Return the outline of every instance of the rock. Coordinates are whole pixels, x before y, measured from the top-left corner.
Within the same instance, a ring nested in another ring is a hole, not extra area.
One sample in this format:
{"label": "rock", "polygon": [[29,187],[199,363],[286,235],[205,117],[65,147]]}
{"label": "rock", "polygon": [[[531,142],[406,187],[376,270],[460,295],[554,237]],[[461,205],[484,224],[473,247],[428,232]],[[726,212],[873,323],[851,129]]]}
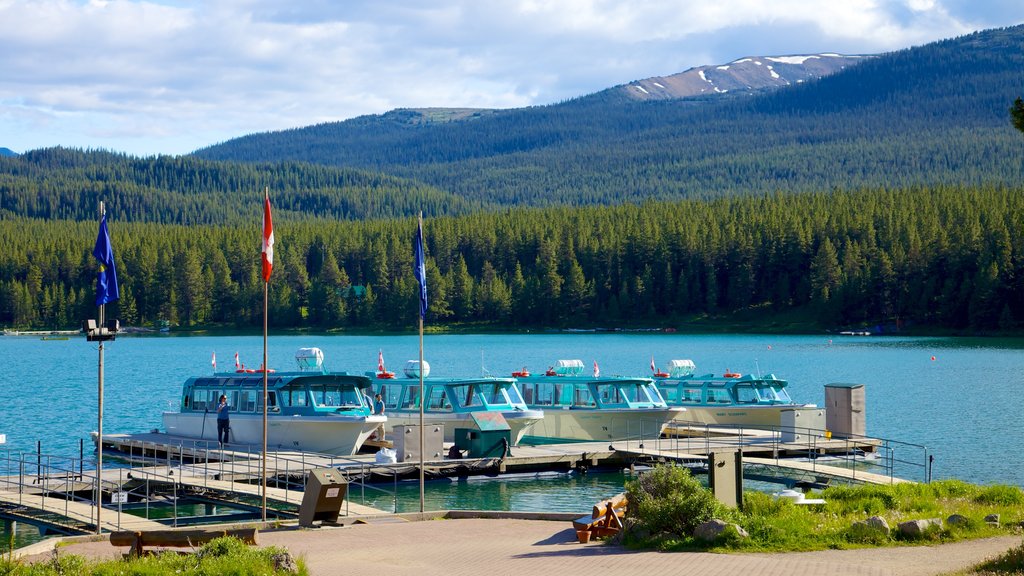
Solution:
{"label": "rock", "polygon": [[693,535],[697,539],[708,542],[712,542],[716,540],[731,526],[741,538],[748,538],[749,534],[741,527],[735,524],[731,524],[719,519],[712,519],[695,527]]}
{"label": "rock", "polygon": [[984,517],[984,522],[990,525],[999,526],[1001,523],[999,514],[995,513],[996,514],[990,514]]}
{"label": "rock", "polygon": [[947,518],[946,523],[952,526],[962,525],[966,525],[970,523],[969,518],[959,514],[952,514]]}
{"label": "rock", "polygon": [[271,559],[273,563],[275,571],[285,571],[292,574],[297,574],[298,572],[297,564],[289,552],[284,551],[280,553],[274,554]]}
{"label": "rock", "polygon": [[889,536],[891,529],[885,518],[876,515],[868,518],[865,522],[867,525],[877,531],[884,533],[885,536]]}
{"label": "rock", "polygon": [[877,516],[872,516],[866,520],[853,523],[850,528],[849,533],[849,540],[857,542],[876,542],[880,540],[888,540],[890,535],[891,530],[887,522],[883,517]]}
{"label": "rock", "polygon": [[922,519],[903,522],[898,525],[899,534],[903,537],[909,539],[917,539],[925,536],[927,530],[932,527],[942,528],[943,524],[941,519]]}

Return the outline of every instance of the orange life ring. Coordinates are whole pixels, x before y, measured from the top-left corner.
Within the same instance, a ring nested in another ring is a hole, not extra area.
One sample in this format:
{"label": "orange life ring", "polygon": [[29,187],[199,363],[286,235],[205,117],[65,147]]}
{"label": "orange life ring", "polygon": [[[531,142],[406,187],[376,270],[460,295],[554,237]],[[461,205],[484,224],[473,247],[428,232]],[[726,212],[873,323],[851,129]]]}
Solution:
{"label": "orange life ring", "polygon": [[557,372],[555,370],[551,369],[550,369],[545,372],[546,377],[547,376],[557,376]]}
{"label": "orange life ring", "polygon": [[657,372],[652,375],[655,377],[661,378],[665,378],[670,377],[668,373],[661,372]]}
{"label": "orange life ring", "polygon": [[729,372],[728,371],[723,374],[723,377],[728,378],[740,378],[742,374]]}
{"label": "orange life ring", "polygon": [[512,377],[529,377],[530,373],[524,368],[523,370],[517,371],[512,372]]}
{"label": "orange life ring", "polygon": [[380,372],[375,376],[379,379],[394,379],[395,375],[393,372],[388,372],[384,371],[386,372]]}

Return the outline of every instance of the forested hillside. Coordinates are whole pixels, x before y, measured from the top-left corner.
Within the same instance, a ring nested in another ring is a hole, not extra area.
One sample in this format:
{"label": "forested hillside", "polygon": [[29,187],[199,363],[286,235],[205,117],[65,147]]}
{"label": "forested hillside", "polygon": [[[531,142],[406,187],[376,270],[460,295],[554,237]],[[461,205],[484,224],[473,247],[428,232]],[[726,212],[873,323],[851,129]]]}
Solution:
{"label": "forested hillside", "polygon": [[[709,201],[650,202],[609,207],[522,209],[426,220],[429,300],[428,325],[466,324],[501,327],[656,326],[682,328],[707,317],[742,318],[758,329],[786,329],[793,318],[804,318],[799,330],[874,325],[944,328],[977,333],[1019,329],[1024,318],[1024,189],[939,187],[869,191],[743,196]],[[269,288],[271,326],[321,329],[410,328],[417,319],[416,283],[412,274],[413,219],[344,222],[300,220],[283,215],[275,219],[275,265]],[[186,327],[218,325],[254,329],[261,325],[262,282],[259,272],[259,226],[256,218],[247,226],[188,226],[110,222],[123,297],[107,311],[127,325],[145,325],[162,319]],[[0,325],[24,328],[65,328],[94,315],[93,294],[96,266],[90,253],[97,223],[2,219],[0,233]]]}
{"label": "forested hillside", "polygon": [[462,115],[459,119],[433,123],[428,114],[407,110],[287,131],[247,136],[196,152],[196,157],[244,162],[286,160],[374,169],[424,182],[468,199],[509,205],[600,204],[649,199],[708,198],[731,194],[939,184],[1018,184],[1023,178],[1024,150],[1007,120],[1007,107],[1024,89],[1024,26],[983,32],[876,57],[821,80],[760,96],[692,99],[637,103],[608,91],[557,105]]}
{"label": "forested hillside", "polygon": [[459,214],[481,209],[485,206],[419,183],[367,171],[283,162],[271,164],[247,164],[212,162],[194,158],[164,156],[141,159],[119,154],[53,148],[33,151],[14,157],[0,157],[0,217],[21,217],[75,220],[96,220],[99,200],[104,200],[112,220],[185,224],[219,224],[256,219],[264,188],[270,188],[277,211],[296,218],[360,219],[404,216],[422,210],[430,215]]}

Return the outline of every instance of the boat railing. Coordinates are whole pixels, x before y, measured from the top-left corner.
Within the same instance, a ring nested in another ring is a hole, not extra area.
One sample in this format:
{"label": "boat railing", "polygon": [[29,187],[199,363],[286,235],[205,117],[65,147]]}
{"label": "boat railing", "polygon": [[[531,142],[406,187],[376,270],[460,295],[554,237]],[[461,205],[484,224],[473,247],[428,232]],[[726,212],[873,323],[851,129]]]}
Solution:
{"label": "boat railing", "polygon": [[818,466],[840,467],[848,469],[851,480],[858,481],[857,473],[886,476],[891,484],[902,479],[931,482],[931,470],[934,457],[926,446],[889,438],[852,434],[845,434],[841,437],[823,429],[803,427],[722,425],[674,420],[664,434],[652,439],[650,432],[653,428],[649,422],[646,430],[627,440],[627,448],[630,441],[681,456],[688,454],[707,454],[716,450],[748,450],[769,451],[777,464],[784,459],[799,458],[808,461],[811,474],[819,471]]}

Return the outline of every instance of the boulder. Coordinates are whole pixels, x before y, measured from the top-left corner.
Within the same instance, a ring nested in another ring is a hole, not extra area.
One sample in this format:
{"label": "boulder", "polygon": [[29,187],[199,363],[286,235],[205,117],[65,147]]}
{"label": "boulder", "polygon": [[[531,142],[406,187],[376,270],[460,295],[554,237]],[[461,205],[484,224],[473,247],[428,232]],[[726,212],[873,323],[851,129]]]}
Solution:
{"label": "boulder", "polygon": [[871,528],[882,533],[886,536],[889,536],[891,530],[889,525],[884,517],[878,516],[877,515],[868,518],[865,522]]}
{"label": "boulder", "polygon": [[850,528],[849,533],[849,540],[857,542],[876,542],[889,539],[891,530],[887,522],[883,517],[877,516],[872,516],[866,520],[853,523]]}
{"label": "boulder", "polygon": [[952,514],[946,519],[946,523],[951,526],[964,526],[969,524],[970,522],[969,518],[960,514]]}
{"label": "boulder", "polygon": [[940,529],[944,526],[941,519],[934,518],[932,519],[925,519],[913,520],[899,523],[898,527],[898,531],[901,536],[908,539],[917,539],[925,536],[927,530],[934,526]]}
{"label": "boulder", "polygon": [[731,524],[719,519],[712,519],[695,527],[693,535],[697,539],[708,542],[712,542],[716,540],[731,526],[735,529],[736,533],[742,538],[746,538],[750,536],[743,528],[735,524]]}
{"label": "boulder", "polygon": [[1000,519],[1000,515],[996,513],[994,514],[989,514],[984,517],[984,522],[990,525],[994,526],[998,526],[1001,524]]}

